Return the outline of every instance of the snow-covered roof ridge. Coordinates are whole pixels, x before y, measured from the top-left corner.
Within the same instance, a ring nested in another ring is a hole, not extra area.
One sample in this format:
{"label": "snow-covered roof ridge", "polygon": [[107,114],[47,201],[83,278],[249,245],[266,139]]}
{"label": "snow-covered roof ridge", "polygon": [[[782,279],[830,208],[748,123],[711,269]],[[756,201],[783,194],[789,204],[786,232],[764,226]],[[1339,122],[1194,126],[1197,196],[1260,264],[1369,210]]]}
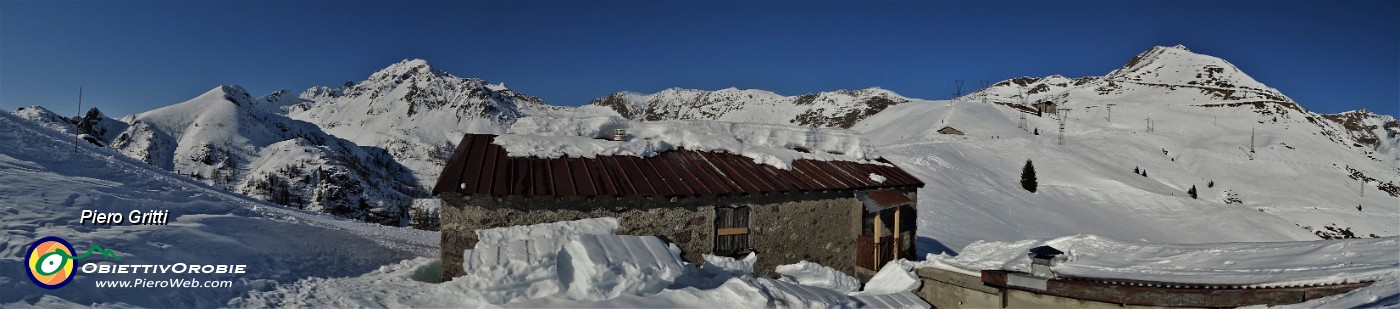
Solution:
{"label": "snow-covered roof ridge", "polygon": [[[556,118],[532,117],[521,118],[504,134],[496,137],[494,143],[501,146],[513,157],[559,158],[564,156],[589,158],[613,155],[648,157],[664,152],[682,148],[697,151],[725,152],[748,157],[759,163],[771,165],[783,169],[790,169],[793,160],[845,161],[880,164],[878,152],[857,132],[841,129],[824,129],[786,125],[742,122],[687,120],[671,120],[651,122],[632,121],[613,115],[593,115]],[[617,129],[625,130],[626,136],[622,141],[604,140],[613,135]]]}

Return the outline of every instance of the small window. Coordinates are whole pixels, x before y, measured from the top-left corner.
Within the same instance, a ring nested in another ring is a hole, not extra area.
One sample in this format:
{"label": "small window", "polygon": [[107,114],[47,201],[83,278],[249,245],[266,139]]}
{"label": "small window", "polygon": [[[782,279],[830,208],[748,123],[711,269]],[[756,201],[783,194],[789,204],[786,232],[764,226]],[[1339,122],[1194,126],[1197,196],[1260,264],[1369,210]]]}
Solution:
{"label": "small window", "polygon": [[716,231],[714,255],[735,257],[751,252],[749,229],[750,225],[750,208],[745,206],[715,207],[715,225]]}

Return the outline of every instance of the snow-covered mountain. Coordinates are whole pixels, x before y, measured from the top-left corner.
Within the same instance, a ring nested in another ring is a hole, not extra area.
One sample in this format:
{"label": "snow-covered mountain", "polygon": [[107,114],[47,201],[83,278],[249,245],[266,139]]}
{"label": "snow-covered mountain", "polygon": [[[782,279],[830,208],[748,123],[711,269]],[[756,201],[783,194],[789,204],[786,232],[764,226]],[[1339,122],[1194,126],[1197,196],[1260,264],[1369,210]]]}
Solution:
{"label": "snow-covered mountain", "polygon": [[[1104,77],[1066,78],[1059,76],[1011,79],[957,100],[914,102],[893,107],[852,127],[874,142],[887,159],[921,177],[928,185],[920,191],[921,213],[919,231],[936,247],[959,248],[975,240],[1005,240],[1054,237],[1084,233],[1168,243],[1293,240],[1312,238],[1391,236],[1400,234],[1395,224],[1400,218],[1400,128],[1394,117],[1359,111],[1327,116],[1310,112],[1277,91],[1261,84],[1219,58],[1192,53],[1181,47],[1155,47]],[[1023,190],[1018,182],[1025,161],[1032,161],[1040,184],[1038,192]],[[1019,105],[1022,92],[1029,103],[1051,102],[1069,112],[1058,115]],[[1064,145],[1058,143],[1060,117],[1065,117]],[[947,126],[966,135],[946,135],[936,132]]]}
{"label": "snow-covered mountain", "polygon": [[281,204],[321,211],[358,219],[397,225],[406,213],[411,196],[422,195],[412,185],[414,176],[381,149],[361,146],[327,134],[313,124],[294,120],[272,112],[268,106],[274,105],[286,95],[284,91],[256,99],[239,86],[220,86],[188,101],[125,117],[115,121],[97,115],[98,130],[106,131],[105,140],[116,151],[160,168],[184,175],[218,187]]}
{"label": "snow-covered mountain", "polygon": [[797,96],[785,96],[764,90],[728,88],[714,91],[672,88],[651,94],[642,94],[630,92],[619,92],[592,101],[587,104],[609,107],[627,119],[652,121],[659,120],[711,120],[789,124],[805,126],[845,129],[866,118],[894,105],[911,101],[889,90],[874,88],[851,91],[822,92]]}
{"label": "snow-covered mountain", "polygon": [[[1362,110],[1334,115],[1324,115],[1311,112],[1274,88],[1262,84],[1223,59],[1192,52],[1182,45],[1171,47],[1157,46],[1132,58],[1122,67],[1102,76],[1093,76],[1070,79],[1056,74],[1042,78],[1024,77],[1005,80],[961,98],[965,101],[986,102],[1034,110],[1033,105],[1053,103],[1055,108],[1071,108],[1070,114],[1094,109],[1134,109],[1141,105],[1151,108],[1186,109],[1209,108],[1221,110],[1252,110],[1255,125],[1314,126],[1306,134],[1320,134],[1342,146],[1355,148],[1359,154],[1400,165],[1400,153],[1393,151],[1395,137],[1387,131],[1398,126],[1393,116],[1377,115]],[[1176,120],[1160,116],[1152,120],[1153,125]],[[1223,111],[1214,115],[1206,115],[1214,121],[1232,112]],[[1146,127],[1150,114],[1140,117],[1141,125]],[[1104,112],[1106,119],[1113,115]]]}
{"label": "snow-covered mountain", "polygon": [[1129,101],[1145,96],[1155,99],[1167,99],[1161,103],[1188,105],[1209,102],[1253,103],[1257,102],[1276,103],[1288,106],[1297,104],[1280,92],[1257,81],[1228,62],[1216,57],[1194,53],[1181,45],[1170,47],[1157,46],[1132,58],[1123,66],[1102,76],[1092,76],[1073,79],[1058,75],[1052,75],[1044,78],[1024,77],[1002,81],[963,97],[966,100],[984,100],[994,102],[1014,104],[1031,104],[1043,102],[1063,103],[1075,99],[1094,96]]}
{"label": "snow-covered mountain", "polygon": [[[73,145],[72,137],[4,112],[0,114],[0,166],[0,250],[0,283],[0,308],[148,307],[209,308],[229,306],[227,300],[275,285],[308,279],[359,275],[404,259],[437,255],[438,233],[359,222],[275,206],[202,184],[108,149],[85,144]],[[109,265],[192,264],[247,264],[247,274],[136,273],[74,273],[75,280],[60,289],[48,290],[32,283],[23,272],[27,250],[34,241],[47,236],[61,237],[82,251],[95,244],[115,252],[120,260],[104,259],[98,254],[78,262]],[[169,225],[78,224],[82,210],[127,214],[132,211],[168,210]],[[133,280],[160,281],[173,279],[230,280],[228,288],[133,288],[102,288],[95,283],[102,280]]]}
{"label": "snow-covered mountain", "polygon": [[301,93],[298,99],[282,108],[291,118],[313,123],[331,134],[363,146],[377,147],[386,151],[399,163],[409,168],[419,178],[415,184],[421,189],[431,187],[455,146],[466,133],[502,133],[518,118],[531,111],[559,109],[545,104],[538,98],[512,91],[502,83],[492,84],[480,79],[459,77],[430,67],[425,60],[414,59],[399,62],[372,74],[368,79],[357,83],[348,83],[338,88],[314,87]]}
{"label": "snow-covered mountain", "polygon": [[[296,95],[284,90],[256,99],[238,87],[221,87],[183,103],[115,120],[91,112],[82,122],[34,107],[14,113],[72,134],[76,123],[95,123],[87,130],[119,151],[162,168],[258,198],[382,221],[393,221],[375,213],[400,209],[412,197],[422,197],[464,133],[502,133],[523,116],[550,119],[615,112],[625,118],[650,120],[691,119],[845,128],[859,132],[890,160],[922,177],[929,186],[923,189],[921,234],[934,245],[958,248],[975,240],[1013,240],[1093,233],[1116,238],[1168,242],[1251,241],[1400,234],[1393,224],[1400,216],[1396,201],[1400,196],[1400,125],[1394,117],[1361,111],[1327,115],[1313,113],[1225,61],[1178,47],[1155,47],[1103,76],[1011,79],[953,101],[914,100],[880,88],[786,96],[762,90],[725,89],[714,91],[668,89],[654,94],[616,93],[579,108],[559,107],[480,79],[459,77],[434,69],[422,60],[404,60],[372,74],[367,80],[335,88],[314,87]],[[1017,173],[1028,158],[1041,174],[1042,191],[1032,194],[1016,186]],[[1048,103],[1068,109],[1065,146],[1056,142],[1059,115],[1038,112],[1027,104]],[[966,135],[938,134],[946,126]],[[1185,193],[1195,186],[1199,199],[1190,199]],[[1230,220],[1201,220],[1204,215]]]}

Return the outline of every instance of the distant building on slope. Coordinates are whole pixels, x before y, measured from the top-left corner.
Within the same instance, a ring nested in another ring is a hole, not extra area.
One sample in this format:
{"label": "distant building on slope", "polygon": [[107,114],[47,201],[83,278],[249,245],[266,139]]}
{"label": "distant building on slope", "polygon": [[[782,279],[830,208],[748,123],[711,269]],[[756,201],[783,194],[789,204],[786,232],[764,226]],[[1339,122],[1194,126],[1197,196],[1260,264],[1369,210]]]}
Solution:
{"label": "distant building on slope", "polygon": [[1047,101],[1041,101],[1043,102],[1034,103],[1033,106],[1037,113],[1042,116],[1045,114],[1057,114],[1057,104],[1053,102]]}
{"label": "distant building on slope", "polygon": [[946,126],[936,131],[941,134],[954,135],[964,135],[964,132],[950,126]]}
{"label": "distant building on slope", "polygon": [[916,190],[924,184],[918,179],[886,161],[870,164],[842,161],[795,160],[787,171],[736,154],[675,149],[647,158],[628,156],[600,156],[593,158],[562,158],[510,157],[502,146],[493,144],[494,135],[466,134],[432,190],[442,201],[440,212],[443,279],[463,276],[463,251],[474,247],[478,241],[475,230],[596,217],[621,217],[620,234],[657,235],[681,248],[684,260],[700,264],[702,254],[742,256],[755,251],[759,256],[755,271],[771,271],[775,266],[809,260],[849,273],[871,272],[894,258],[912,258],[915,251]]}

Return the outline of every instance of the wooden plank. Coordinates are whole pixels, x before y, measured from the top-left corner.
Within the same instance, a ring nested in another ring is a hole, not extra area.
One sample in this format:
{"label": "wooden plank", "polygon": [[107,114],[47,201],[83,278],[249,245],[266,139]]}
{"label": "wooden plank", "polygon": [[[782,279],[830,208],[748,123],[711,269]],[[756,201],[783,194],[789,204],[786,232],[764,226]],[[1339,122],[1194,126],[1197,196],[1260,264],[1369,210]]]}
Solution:
{"label": "wooden plank", "polygon": [[716,234],[722,236],[743,234],[748,234],[748,227],[735,227],[733,228],[723,228],[717,229]]}
{"label": "wooden plank", "polygon": [[881,226],[881,219],[877,211],[874,218],[874,228],[873,232],[874,242],[874,247],[873,249],[874,253],[873,260],[875,264],[875,267],[870,269],[878,271],[882,264],[880,252]]}
{"label": "wooden plank", "polygon": [[901,215],[900,208],[896,208],[894,215],[894,227],[893,234],[892,259],[896,259],[899,258],[900,238],[900,217]]}

